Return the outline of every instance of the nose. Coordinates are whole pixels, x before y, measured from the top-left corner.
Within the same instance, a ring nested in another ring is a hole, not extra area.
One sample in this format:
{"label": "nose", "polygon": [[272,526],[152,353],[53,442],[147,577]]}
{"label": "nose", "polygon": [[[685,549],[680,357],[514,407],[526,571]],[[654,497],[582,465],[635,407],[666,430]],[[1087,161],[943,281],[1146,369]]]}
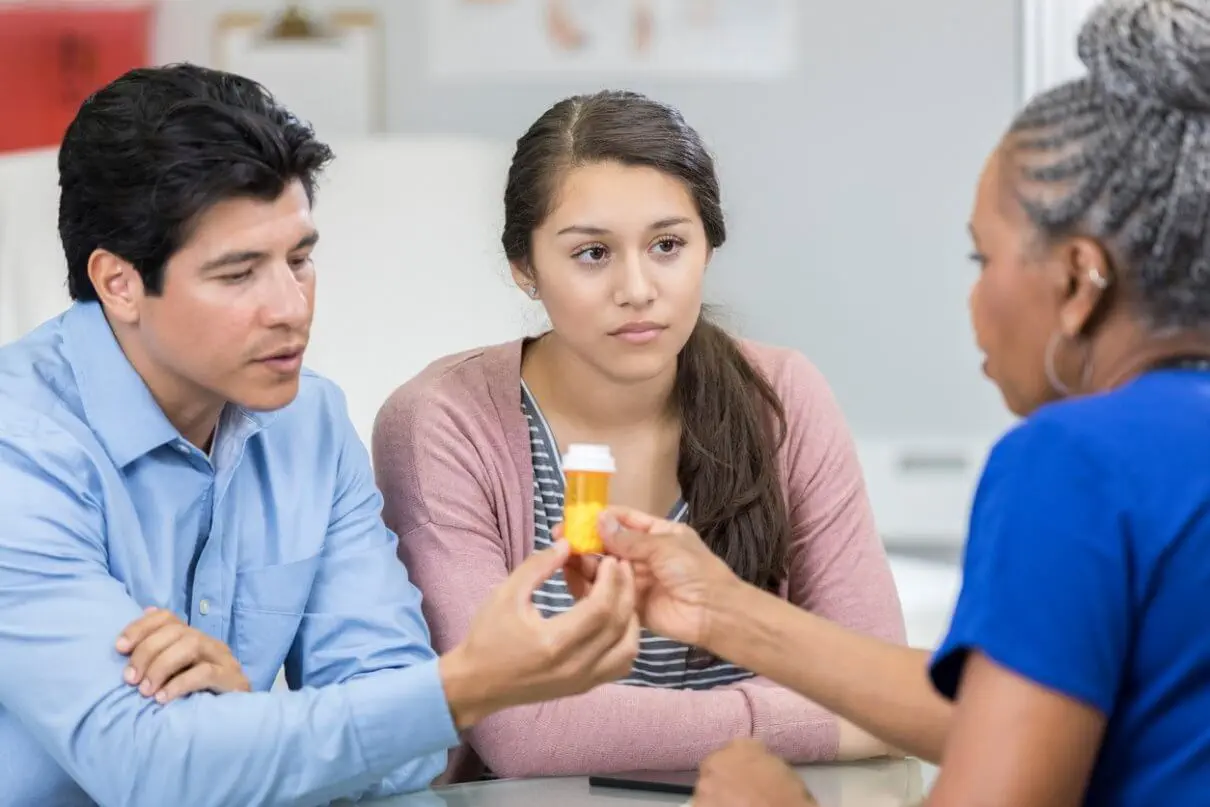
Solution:
{"label": "nose", "polygon": [[287,326],[295,329],[308,327],[311,313],[311,285],[309,280],[301,278],[288,264],[284,262],[269,272],[264,293],[263,310],[270,326]]}
{"label": "nose", "polygon": [[648,306],[657,298],[657,288],[650,275],[650,268],[641,256],[628,255],[625,260],[615,262],[617,273],[617,280],[614,295],[614,302],[619,305],[640,308]]}

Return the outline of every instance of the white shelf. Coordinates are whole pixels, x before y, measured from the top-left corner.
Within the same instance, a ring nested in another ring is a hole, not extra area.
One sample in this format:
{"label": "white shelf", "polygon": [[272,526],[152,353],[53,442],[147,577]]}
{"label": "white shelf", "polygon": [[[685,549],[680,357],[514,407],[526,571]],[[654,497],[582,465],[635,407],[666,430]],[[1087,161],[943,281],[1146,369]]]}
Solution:
{"label": "white shelf", "polygon": [[859,439],[857,447],[879,530],[888,548],[919,546],[961,546],[965,539],[970,506],[986,456],[995,438],[922,438]]}

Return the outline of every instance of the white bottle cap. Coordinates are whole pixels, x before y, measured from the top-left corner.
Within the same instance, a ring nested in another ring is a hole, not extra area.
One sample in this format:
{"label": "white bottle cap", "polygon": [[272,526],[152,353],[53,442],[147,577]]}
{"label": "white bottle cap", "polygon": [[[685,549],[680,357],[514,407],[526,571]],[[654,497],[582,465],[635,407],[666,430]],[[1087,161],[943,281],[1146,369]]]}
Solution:
{"label": "white bottle cap", "polygon": [[570,471],[608,473],[612,473],[616,471],[615,463],[608,445],[578,443],[569,445],[568,450],[562,459],[564,473]]}

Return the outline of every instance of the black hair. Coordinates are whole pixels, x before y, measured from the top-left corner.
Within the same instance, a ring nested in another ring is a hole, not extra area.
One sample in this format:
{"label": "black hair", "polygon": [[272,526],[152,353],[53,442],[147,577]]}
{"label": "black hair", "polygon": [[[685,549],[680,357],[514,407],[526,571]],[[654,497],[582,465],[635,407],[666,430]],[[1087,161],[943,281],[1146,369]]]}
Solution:
{"label": "black hair", "polygon": [[96,301],[97,293],[88,275],[90,256],[101,248],[131,263],[138,271],[149,294],[161,292],[166,261],[184,244],[197,217],[218,202],[237,197],[275,200],[292,180],[300,180],[313,200],[317,177],[333,156],[328,146],[316,139],[313,129],[276,102],[264,87],[245,77],[187,64],[131,70],[86,99],[65,133],[58,159],[60,182],[59,232],[68,264],[68,292],[73,300]]}

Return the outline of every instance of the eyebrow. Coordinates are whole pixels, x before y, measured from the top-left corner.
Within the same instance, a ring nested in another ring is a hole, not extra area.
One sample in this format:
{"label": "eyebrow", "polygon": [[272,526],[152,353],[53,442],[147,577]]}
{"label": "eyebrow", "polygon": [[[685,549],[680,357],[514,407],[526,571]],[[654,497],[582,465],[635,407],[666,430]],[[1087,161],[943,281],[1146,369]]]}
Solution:
{"label": "eyebrow", "polygon": [[[208,261],[201,266],[200,272],[207,272],[226,267],[263,260],[269,255],[265,251],[245,250],[226,253]],[[319,241],[319,233],[313,230],[301,239],[291,248],[291,252],[312,247]]]}
{"label": "eyebrow", "polygon": [[[573,233],[586,235],[599,236],[608,235],[610,231],[604,228],[586,225],[571,225],[560,230],[556,235],[561,235]],[[691,222],[688,217],[669,217],[652,223],[648,229],[653,230],[662,229]]]}

